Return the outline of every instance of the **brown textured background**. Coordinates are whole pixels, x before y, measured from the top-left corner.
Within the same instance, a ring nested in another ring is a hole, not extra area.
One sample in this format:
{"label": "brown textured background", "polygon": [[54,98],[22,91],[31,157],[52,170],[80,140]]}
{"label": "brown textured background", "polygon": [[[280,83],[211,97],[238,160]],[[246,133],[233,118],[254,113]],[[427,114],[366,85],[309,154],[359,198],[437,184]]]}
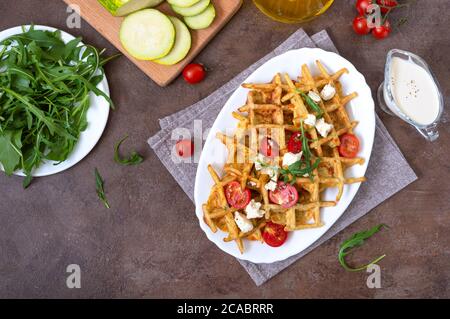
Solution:
{"label": "brown textured background", "polygon": [[[444,115],[444,123],[440,126],[441,138],[434,144],[427,143],[408,125],[377,111],[420,179],[375,209],[369,214],[262,286],[257,287],[233,257],[226,255],[209,242],[199,227],[192,204],[145,143],[158,129],[158,119],[193,103],[207,95],[274,48],[300,26],[273,22],[258,12],[249,0],[245,0],[242,9],[196,60],[210,68],[207,79],[197,86],[188,86],[180,78],[167,88],[158,87],[125,58],[112,62],[106,69],[114,101],[118,107],[112,112],[105,133],[97,146],[89,156],[73,168],[61,174],[35,180],[28,190],[21,190],[21,178],[0,176],[0,297],[65,297],[177,297],[181,298],[276,297],[305,298],[382,297],[450,297],[450,117],[448,111]],[[387,51],[394,47],[412,51],[427,59],[440,82],[448,105],[450,94],[450,39],[447,23],[449,17],[447,0],[420,1],[409,9],[399,10],[397,17],[408,14],[409,22],[397,29],[385,41],[374,41],[371,36],[359,37],[351,31],[351,22],[355,15],[354,0],[338,0],[324,16],[301,26],[310,34],[326,28],[342,55],[351,61],[366,77],[374,92],[383,77],[383,67]],[[85,22],[81,29],[67,30],[66,23],[66,4],[58,0],[15,0],[13,4],[0,0],[0,30],[30,22],[61,28],[100,48],[106,47],[110,53],[115,52],[111,45]],[[336,258],[339,243],[354,232],[384,222],[392,228],[379,234],[358,252],[353,261],[364,262],[382,251],[388,255],[382,262],[382,289],[366,288],[367,273],[347,273],[339,265]],[[125,134],[131,135],[124,149],[135,148],[145,155],[146,161],[138,167],[119,167],[113,161],[113,144]],[[106,181],[106,192],[112,208],[107,211],[97,199],[93,174],[94,167],[98,167]],[[73,263],[82,266],[82,289],[66,288],[66,266]]]}

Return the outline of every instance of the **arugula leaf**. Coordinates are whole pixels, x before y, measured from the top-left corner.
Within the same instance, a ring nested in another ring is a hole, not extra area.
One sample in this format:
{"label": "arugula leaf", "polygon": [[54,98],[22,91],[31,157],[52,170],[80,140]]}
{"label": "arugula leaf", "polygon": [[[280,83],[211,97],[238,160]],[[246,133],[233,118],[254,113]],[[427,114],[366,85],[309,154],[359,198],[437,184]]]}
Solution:
{"label": "arugula leaf", "polygon": [[372,264],[375,264],[384,258],[387,255],[382,255],[369,263],[365,265],[354,268],[348,266],[344,258],[355,248],[363,245],[366,239],[370,238],[376,233],[380,231],[383,227],[388,228],[388,226],[384,224],[380,224],[368,230],[356,233],[342,243],[338,255],[338,259],[343,268],[347,270],[352,272],[361,271],[365,269]]}
{"label": "arugula leaf", "polygon": [[24,189],[28,188],[29,184],[30,185],[33,178],[32,175],[26,175],[26,176],[23,181],[23,187]]}
{"label": "arugula leaf", "polygon": [[121,158],[119,152],[120,147],[123,142],[129,137],[127,136],[126,136],[120,140],[115,146],[114,159],[116,163],[123,165],[136,165],[140,164],[144,160],[142,156],[135,151],[134,151],[126,158]]}
{"label": "arugula leaf", "polygon": [[41,121],[46,124],[48,128],[51,135],[53,135],[56,129],[57,129],[53,121],[47,117],[43,111],[35,105],[29,102],[29,101],[28,97],[23,96],[5,87],[0,87],[0,91],[4,91],[6,93],[10,95],[10,97],[17,99],[21,104],[21,105],[26,107],[36,118],[37,120]]}
{"label": "arugula leaf", "polygon": [[110,206],[106,198],[104,190],[104,183],[103,179],[100,174],[97,168],[95,168],[94,175],[95,175],[96,183],[96,191],[99,198],[101,200],[105,207],[109,209],[110,207]]}
{"label": "arugula leaf", "polygon": [[289,166],[288,165],[288,169],[282,169],[282,173],[284,176],[284,181],[287,182],[295,182],[295,178],[291,180],[289,180],[289,175],[296,177],[302,177],[309,176],[311,180],[315,176],[312,172],[318,167],[320,163],[320,159],[316,158],[315,162],[311,165],[308,165],[308,162],[305,160],[301,160],[294,163]]}
{"label": "arugula leaf", "polygon": [[20,149],[22,146],[21,137],[22,131],[18,130],[16,131],[8,131],[0,132],[0,162],[3,166],[4,170],[7,175],[11,175],[19,164],[21,159],[22,154]]}
{"label": "arugula leaf", "polygon": [[90,92],[103,97],[113,106],[111,99],[96,87],[104,77],[103,65],[119,55],[103,58],[102,52],[91,46],[81,44],[81,38],[77,38],[65,44],[61,37],[61,32],[37,30],[32,26],[27,30],[23,27],[23,33],[14,35],[0,42],[0,163],[4,166],[6,174],[11,174],[14,170],[22,169],[27,177],[24,181],[24,188],[30,184],[33,170],[46,160],[52,160],[59,163],[65,161],[72,152],[81,134],[88,127],[87,114],[90,104]]}
{"label": "arugula leaf", "polygon": [[298,89],[295,90],[305,99],[305,100],[308,106],[316,113],[316,117],[320,119],[323,115],[323,111],[318,104],[313,101],[310,97],[310,96],[306,94],[302,91]]}

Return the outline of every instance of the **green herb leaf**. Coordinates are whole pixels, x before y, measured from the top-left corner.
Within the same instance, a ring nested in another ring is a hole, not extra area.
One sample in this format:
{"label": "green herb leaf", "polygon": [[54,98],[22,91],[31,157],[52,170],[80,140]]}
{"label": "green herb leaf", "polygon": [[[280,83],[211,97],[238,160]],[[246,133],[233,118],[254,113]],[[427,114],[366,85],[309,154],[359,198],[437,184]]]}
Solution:
{"label": "green herb leaf", "polygon": [[8,131],[0,132],[0,162],[3,166],[4,170],[7,175],[11,175],[15,171],[17,166],[20,164],[20,160],[22,156],[21,149],[22,145],[21,138],[22,130],[17,130],[15,131]]}
{"label": "green herb leaf", "polygon": [[103,179],[100,174],[97,168],[95,168],[94,175],[95,173],[96,185],[96,191],[99,198],[101,200],[105,207],[109,209],[110,207],[110,206],[106,198],[104,190],[104,183]]}
{"label": "green herb leaf", "polygon": [[300,90],[298,89],[295,90],[303,97],[309,107],[316,113],[316,117],[319,118],[323,116],[323,111],[318,104],[313,101],[309,96]]}
{"label": "green herb leaf", "polygon": [[384,227],[388,228],[388,226],[384,224],[379,224],[371,229],[353,234],[350,238],[346,240],[341,244],[338,256],[339,261],[343,268],[347,270],[352,272],[361,271],[365,269],[372,264],[375,264],[384,258],[387,255],[382,255],[371,262],[365,265],[353,268],[347,265],[345,258],[354,248],[364,245],[365,240],[371,237],[378,232]]}
{"label": "green herb leaf", "polygon": [[29,184],[30,185],[33,178],[32,175],[29,174],[28,176],[27,174],[23,181],[23,187],[24,189],[28,188]]}
{"label": "green herb leaf", "polygon": [[136,165],[140,164],[144,160],[142,156],[135,151],[132,152],[129,156],[125,158],[121,158],[119,150],[121,145],[128,137],[129,136],[126,136],[120,140],[115,146],[114,159],[116,163],[123,165]]}

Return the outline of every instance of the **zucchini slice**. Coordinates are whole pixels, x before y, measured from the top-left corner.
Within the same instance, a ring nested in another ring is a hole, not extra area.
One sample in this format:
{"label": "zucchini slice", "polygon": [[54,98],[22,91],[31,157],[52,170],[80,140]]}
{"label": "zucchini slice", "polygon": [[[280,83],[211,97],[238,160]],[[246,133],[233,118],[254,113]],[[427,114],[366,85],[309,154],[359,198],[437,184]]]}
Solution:
{"label": "zucchini slice", "polygon": [[167,0],[170,5],[175,5],[181,7],[188,7],[192,6],[200,1],[201,0]]}
{"label": "zucchini slice", "polygon": [[185,58],[189,52],[191,47],[191,35],[189,30],[185,24],[179,19],[175,17],[168,16],[171,21],[175,27],[176,33],[175,43],[172,49],[169,54],[164,57],[160,59],[154,60],[154,62],[165,65],[172,65],[177,63]]}
{"label": "zucchini slice", "polygon": [[136,11],[146,8],[157,6],[165,0],[98,0],[99,3],[109,11],[112,15],[117,16],[124,16]]}
{"label": "zucchini slice", "polygon": [[184,17],[184,20],[188,26],[192,29],[198,30],[199,29],[204,29],[210,26],[214,20],[216,15],[216,12],[214,7],[212,3],[210,3],[206,9],[204,11],[197,15],[189,17]]}
{"label": "zucchini slice", "polygon": [[173,11],[185,17],[198,15],[206,9],[210,3],[210,0],[200,0],[199,2],[195,4],[190,7],[180,7],[175,5],[171,5]]}
{"label": "zucchini slice", "polygon": [[131,14],[123,20],[120,30],[120,39],[123,46],[130,55],[140,60],[152,60],[162,58],[170,52],[175,42],[175,28],[171,21],[166,15],[155,9],[145,9]]}

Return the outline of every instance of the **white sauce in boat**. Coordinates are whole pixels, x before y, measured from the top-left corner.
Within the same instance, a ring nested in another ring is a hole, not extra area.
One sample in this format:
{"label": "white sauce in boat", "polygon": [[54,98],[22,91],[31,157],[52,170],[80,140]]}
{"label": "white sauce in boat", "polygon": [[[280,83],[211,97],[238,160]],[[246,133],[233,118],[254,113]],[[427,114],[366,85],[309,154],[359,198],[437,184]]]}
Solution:
{"label": "white sauce in boat", "polygon": [[421,125],[428,125],[434,122],[439,114],[439,94],[438,89],[433,79],[425,69],[407,60],[397,57],[393,57],[391,64],[391,86],[394,100],[399,109],[412,120]]}

